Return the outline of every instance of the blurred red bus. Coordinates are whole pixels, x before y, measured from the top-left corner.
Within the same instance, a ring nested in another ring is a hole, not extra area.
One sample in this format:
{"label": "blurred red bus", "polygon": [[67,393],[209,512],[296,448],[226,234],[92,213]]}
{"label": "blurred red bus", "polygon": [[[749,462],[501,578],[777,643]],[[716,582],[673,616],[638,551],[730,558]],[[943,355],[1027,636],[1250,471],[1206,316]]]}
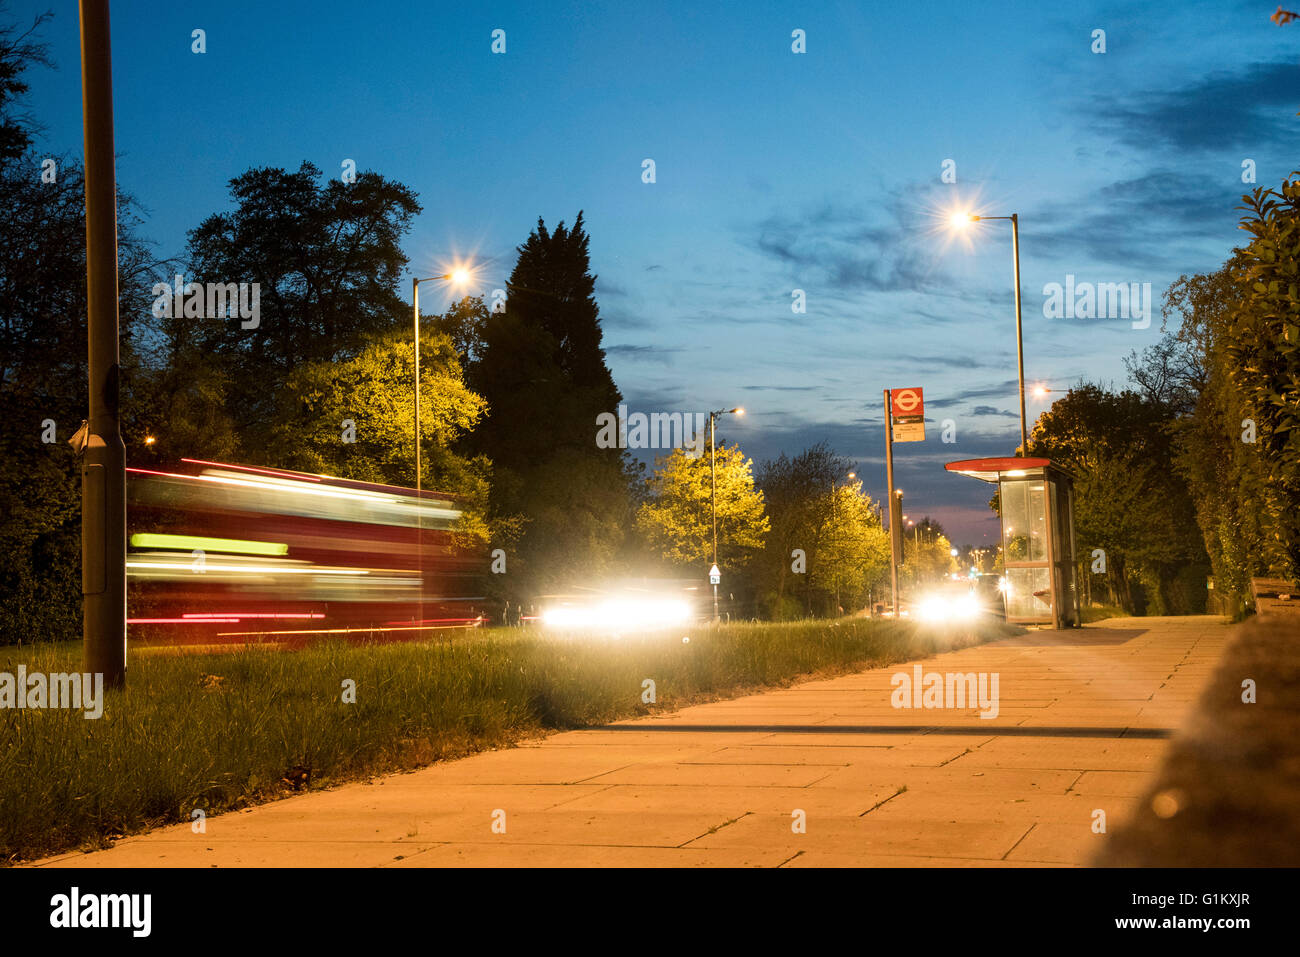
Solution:
{"label": "blurred red bus", "polygon": [[176,468],[128,468],[128,636],[141,644],[237,644],[259,642],[295,645],[331,635],[357,640],[401,640],[422,637],[433,629],[482,624],[483,597],[474,595],[483,559],[478,550],[458,545],[455,530],[462,513],[455,500],[443,494],[289,471],[184,459]]}

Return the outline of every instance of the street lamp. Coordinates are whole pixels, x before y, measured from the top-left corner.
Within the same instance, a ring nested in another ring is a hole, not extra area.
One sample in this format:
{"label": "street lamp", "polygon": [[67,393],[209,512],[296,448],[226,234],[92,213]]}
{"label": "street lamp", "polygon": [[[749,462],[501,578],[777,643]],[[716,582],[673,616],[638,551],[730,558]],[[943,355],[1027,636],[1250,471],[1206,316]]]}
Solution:
{"label": "street lamp", "polygon": [[951,225],[957,229],[963,229],[970,224],[986,220],[1010,220],[1012,227],[1016,319],[1016,332],[1021,432],[1021,456],[1027,455],[1027,437],[1022,328],[1022,314],[1018,225],[1018,213],[1007,216],[980,216],[957,210],[950,218]]}
{"label": "street lamp", "polygon": [[[422,279],[413,277],[414,345],[414,423],[415,471],[417,499],[422,491],[421,462],[420,393],[419,343],[420,331],[419,287],[421,282],[444,281],[462,288],[471,280],[471,268],[458,265],[446,274]],[[417,508],[417,557],[420,573],[419,624],[423,625],[425,618],[424,606],[425,582],[423,556],[423,509]]]}
{"label": "street lamp", "polygon": [[[905,545],[901,522],[905,517],[902,513],[903,490],[894,487],[890,510],[890,529],[891,609],[896,621],[900,616],[898,568],[900,561],[905,561]],[[891,470],[889,477],[891,488],[893,478]]]}
{"label": "street lamp", "polygon": [[[718,559],[717,544],[716,490],[716,455],[714,435],[715,428],[714,423],[717,416],[728,414],[744,415],[744,410],[741,406],[728,410],[718,410],[709,412],[710,450],[711,486],[711,505],[713,532],[713,566],[717,566]],[[713,584],[715,622],[719,620],[717,583]]]}
{"label": "street lamp", "polygon": [[[832,476],[831,483],[831,504],[832,536],[835,531],[834,527],[836,523],[836,479]],[[840,600],[838,576],[832,573],[835,586],[835,600],[837,613],[840,609]],[[850,480],[856,479],[856,473],[853,471],[849,471],[846,477]]]}
{"label": "street lamp", "polygon": [[415,415],[414,427],[415,441],[415,472],[417,493],[422,490],[421,480],[420,423],[420,387],[419,346],[420,328],[419,287],[421,282],[445,281],[462,288],[472,279],[472,267],[457,266],[447,273],[439,276],[422,279],[413,277],[414,341],[414,381]]}
{"label": "street lamp", "polygon": [[[831,483],[831,501],[832,523],[835,523],[835,506],[836,478],[832,476]],[[850,471],[845,476],[850,480],[856,479],[856,472]]]}

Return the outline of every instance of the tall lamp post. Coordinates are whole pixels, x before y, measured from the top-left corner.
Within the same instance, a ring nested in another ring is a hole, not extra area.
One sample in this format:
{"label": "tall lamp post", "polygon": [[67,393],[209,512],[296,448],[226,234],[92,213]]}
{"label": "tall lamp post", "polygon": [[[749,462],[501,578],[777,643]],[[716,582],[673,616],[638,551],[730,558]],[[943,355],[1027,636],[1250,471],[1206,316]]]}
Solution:
{"label": "tall lamp post", "polygon": [[[896,621],[900,618],[898,567],[901,561],[905,561],[902,521],[902,514],[903,489],[894,489],[891,500],[890,517],[891,563],[891,613]],[[892,471],[887,478],[891,489],[893,485]],[[889,428],[889,419],[885,418],[887,429]],[[890,456],[890,466],[892,470],[892,455]]]}
{"label": "tall lamp post", "polygon": [[415,473],[417,493],[422,490],[421,478],[420,382],[419,351],[420,329],[419,287],[421,282],[445,281],[461,287],[467,284],[471,276],[471,269],[466,267],[458,267],[443,275],[422,279],[413,277],[414,343],[414,397]]}
{"label": "tall lamp post", "polygon": [[[741,406],[728,410],[718,410],[709,412],[710,450],[711,486],[711,498],[713,553],[713,566],[717,566],[718,559],[717,544],[716,487],[716,455],[714,433],[714,424],[716,417],[726,414],[744,415],[744,410]],[[719,620],[719,611],[717,583],[713,583],[714,613],[715,622]]]}
{"label": "tall lamp post", "polygon": [[126,676],[126,518],[125,451],[120,431],[117,215],[111,57],[108,0],[81,0],[80,19],[85,155],[84,171],[86,239],[89,410],[87,422],[71,440],[82,457],[83,652],[85,672],[102,675],[105,686],[115,688],[124,687]]}
{"label": "tall lamp post", "polygon": [[420,574],[419,625],[423,625],[425,618],[423,606],[424,597],[423,526],[423,514],[422,503],[418,501],[422,490],[421,461],[420,396],[420,376],[419,353],[420,331],[419,287],[421,282],[444,281],[463,287],[471,278],[471,269],[464,267],[456,267],[449,273],[424,279],[413,278],[414,344],[414,425],[415,471],[417,498],[417,543],[416,548]]}
{"label": "tall lamp post", "polygon": [[1022,313],[1018,227],[1018,213],[1007,216],[981,216],[959,211],[952,215],[950,221],[955,228],[963,228],[970,224],[986,220],[1009,220],[1012,227],[1013,260],[1016,319],[1016,335],[1020,412],[1021,440],[1021,456],[1027,455],[1027,433],[1022,328]]}
{"label": "tall lamp post", "polygon": [[[831,509],[832,535],[835,535],[836,511],[836,478],[832,476],[831,483]],[[835,599],[837,616],[840,610],[840,603],[839,582],[838,575],[833,572],[833,578],[835,585]],[[856,479],[856,473],[850,470],[846,476],[850,481]]]}

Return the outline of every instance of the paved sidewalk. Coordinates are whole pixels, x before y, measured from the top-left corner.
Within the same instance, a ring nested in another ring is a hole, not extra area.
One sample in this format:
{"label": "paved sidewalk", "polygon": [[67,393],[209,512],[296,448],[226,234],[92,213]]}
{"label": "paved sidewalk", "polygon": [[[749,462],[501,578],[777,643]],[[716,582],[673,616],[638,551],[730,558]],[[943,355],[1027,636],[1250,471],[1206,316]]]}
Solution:
{"label": "paved sidewalk", "polygon": [[[1213,617],[1114,619],[1077,631],[1042,631],[922,660],[923,672],[998,673],[1000,698],[997,718],[980,718],[978,710],[895,709],[890,677],[919,663],[901,664],[591,730],[560,733],[530,744],[209,818],[205,835],[184,823],[122,840],[111,850],[60,855],[37,866],[954,866],[1085,865],[1105,839],[1094,831],[1095,812],[1104,811],[1108,831],[1129,815],[1153,778],[1173,733],[1203,688],[1232,630]],[[796,811],[803,811],[806,833],[795,833]]]}

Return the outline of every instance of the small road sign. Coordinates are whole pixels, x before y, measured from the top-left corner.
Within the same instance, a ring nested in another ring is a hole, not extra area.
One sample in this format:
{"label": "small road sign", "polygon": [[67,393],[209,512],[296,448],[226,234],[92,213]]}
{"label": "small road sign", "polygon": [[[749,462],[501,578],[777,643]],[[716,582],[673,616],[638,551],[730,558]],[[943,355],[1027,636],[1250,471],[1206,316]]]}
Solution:
{"label": "small road sign", "polygon": [[891,404],[893,431],[894,442],[925,441],[923,394],[922,388],[915,387],[891,390]]}
{"label": "small road sign", "polygon": [[710,570],[709,575],[710,584],[716,585],[720,583],[721,578],[720,571],[717,565],[713,564]]}

